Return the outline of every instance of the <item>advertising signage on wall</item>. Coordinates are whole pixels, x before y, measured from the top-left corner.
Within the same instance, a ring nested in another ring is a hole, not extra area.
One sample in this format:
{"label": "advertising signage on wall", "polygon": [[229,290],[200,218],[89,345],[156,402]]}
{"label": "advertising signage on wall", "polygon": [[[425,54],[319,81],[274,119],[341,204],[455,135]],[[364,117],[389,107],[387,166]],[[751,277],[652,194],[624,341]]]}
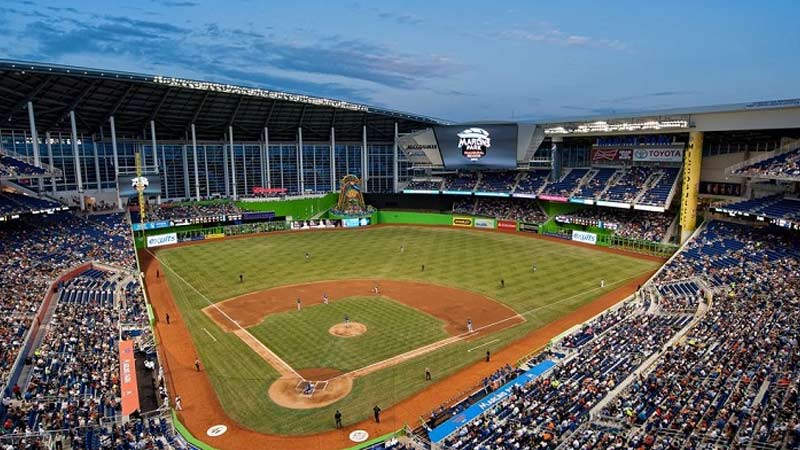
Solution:
{"label": "advertising signage on wall", "polygon": [[633,160],[640,162],[683,162],[683,148],[639,148],[633,151]]}
{"label": "advertising signage on wall", "polygon": [[633,157],[633,149],[604,148],[592,148],[591,155],[592,162],[621,161],[630,161]]}
{"label": "advertising signage on wall", "polygon": [[511,169],[516,168],[516,163],[518,128],[517,124],[482,124],[478,125],[465,125],[443,126],[434,127],[434,131],[445,169]]}
{"label": "advertising signage on wall", "polygon": [[453,226],[462,227],[472,227],[473,225],[473,218],[471,217],[453,217],[452,220],[452,224]]}

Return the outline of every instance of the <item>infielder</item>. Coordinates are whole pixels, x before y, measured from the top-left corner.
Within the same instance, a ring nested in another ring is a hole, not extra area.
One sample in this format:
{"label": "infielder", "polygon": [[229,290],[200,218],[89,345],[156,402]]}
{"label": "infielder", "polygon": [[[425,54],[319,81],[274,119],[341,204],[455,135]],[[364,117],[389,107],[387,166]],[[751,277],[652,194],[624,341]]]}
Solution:
{"label": "infielder", "polygon": [[323,304],[328,305],[329,303],[329,298],[327,294],[328,293],[323,293],[322,300],[323,300]]}
{"label": "infielder", "polygon": [[467,323],[467,327],[468,333],[473,333],[473,324],[470,318],[469,320],[468,318]]}
{"label": "infielder", "polygon": [[300,297],[297,297],[296,300],[296,307],[297,311],[301,311],[302,307],[302,303]]}

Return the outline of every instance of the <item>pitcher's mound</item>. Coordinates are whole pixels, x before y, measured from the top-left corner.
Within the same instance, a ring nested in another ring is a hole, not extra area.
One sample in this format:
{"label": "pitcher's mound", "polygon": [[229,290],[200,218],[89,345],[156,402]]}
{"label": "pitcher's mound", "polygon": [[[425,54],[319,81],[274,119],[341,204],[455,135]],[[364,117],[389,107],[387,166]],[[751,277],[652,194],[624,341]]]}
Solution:
{"label": "pitcher's mound", "polygon": [[339,337],[351,337],[358,336],[366,332],[368,328],[364,324],[355,322],[351,322],[348,324],[337,324],[333,326],[328,330],[330,334]]}

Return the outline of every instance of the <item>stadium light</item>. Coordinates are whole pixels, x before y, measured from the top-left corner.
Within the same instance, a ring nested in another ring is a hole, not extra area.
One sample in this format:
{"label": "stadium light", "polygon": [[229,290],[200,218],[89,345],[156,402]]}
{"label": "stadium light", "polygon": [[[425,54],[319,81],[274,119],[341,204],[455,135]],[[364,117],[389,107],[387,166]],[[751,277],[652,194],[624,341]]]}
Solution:
{"label": "stadium light", "polygon": [[363,112],[368,111],[368,106],[339,100],[322,98],[305,95],[288,93],[257,88],[251,88],[227,84],[216,83],[171,77],[155,76],[152,81],[167,86],[217,92],[229,94],[242,95],[288,101],[305,103]]}
{"label": "stadium light", "polygon": [[647,131],[670,129],[684,129],[689,127],[689,122],[685,120],[671,120],[667,121],[649,120],[650,121],[634,122],[610,123],[603,121],[598,121],[589,123],[579,124],[574,127],[557,126],[545,129],[545,134],[578,134],[597,133],[620,132]]}

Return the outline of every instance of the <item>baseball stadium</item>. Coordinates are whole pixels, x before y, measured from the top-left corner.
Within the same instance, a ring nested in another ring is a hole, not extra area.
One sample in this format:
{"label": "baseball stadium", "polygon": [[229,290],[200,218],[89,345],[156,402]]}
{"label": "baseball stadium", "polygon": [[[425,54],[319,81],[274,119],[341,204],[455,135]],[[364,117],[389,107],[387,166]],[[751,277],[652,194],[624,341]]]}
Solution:
{"label": "baseball stadium", "polygon": [[492,450],[496,449],[789,450],[800,446],[800,100],[784,99],[537,120],[450,120],[347,100],[189,78],[15,60],[0,60],[0,201],[2,388],[2,449],[147,449]]}

